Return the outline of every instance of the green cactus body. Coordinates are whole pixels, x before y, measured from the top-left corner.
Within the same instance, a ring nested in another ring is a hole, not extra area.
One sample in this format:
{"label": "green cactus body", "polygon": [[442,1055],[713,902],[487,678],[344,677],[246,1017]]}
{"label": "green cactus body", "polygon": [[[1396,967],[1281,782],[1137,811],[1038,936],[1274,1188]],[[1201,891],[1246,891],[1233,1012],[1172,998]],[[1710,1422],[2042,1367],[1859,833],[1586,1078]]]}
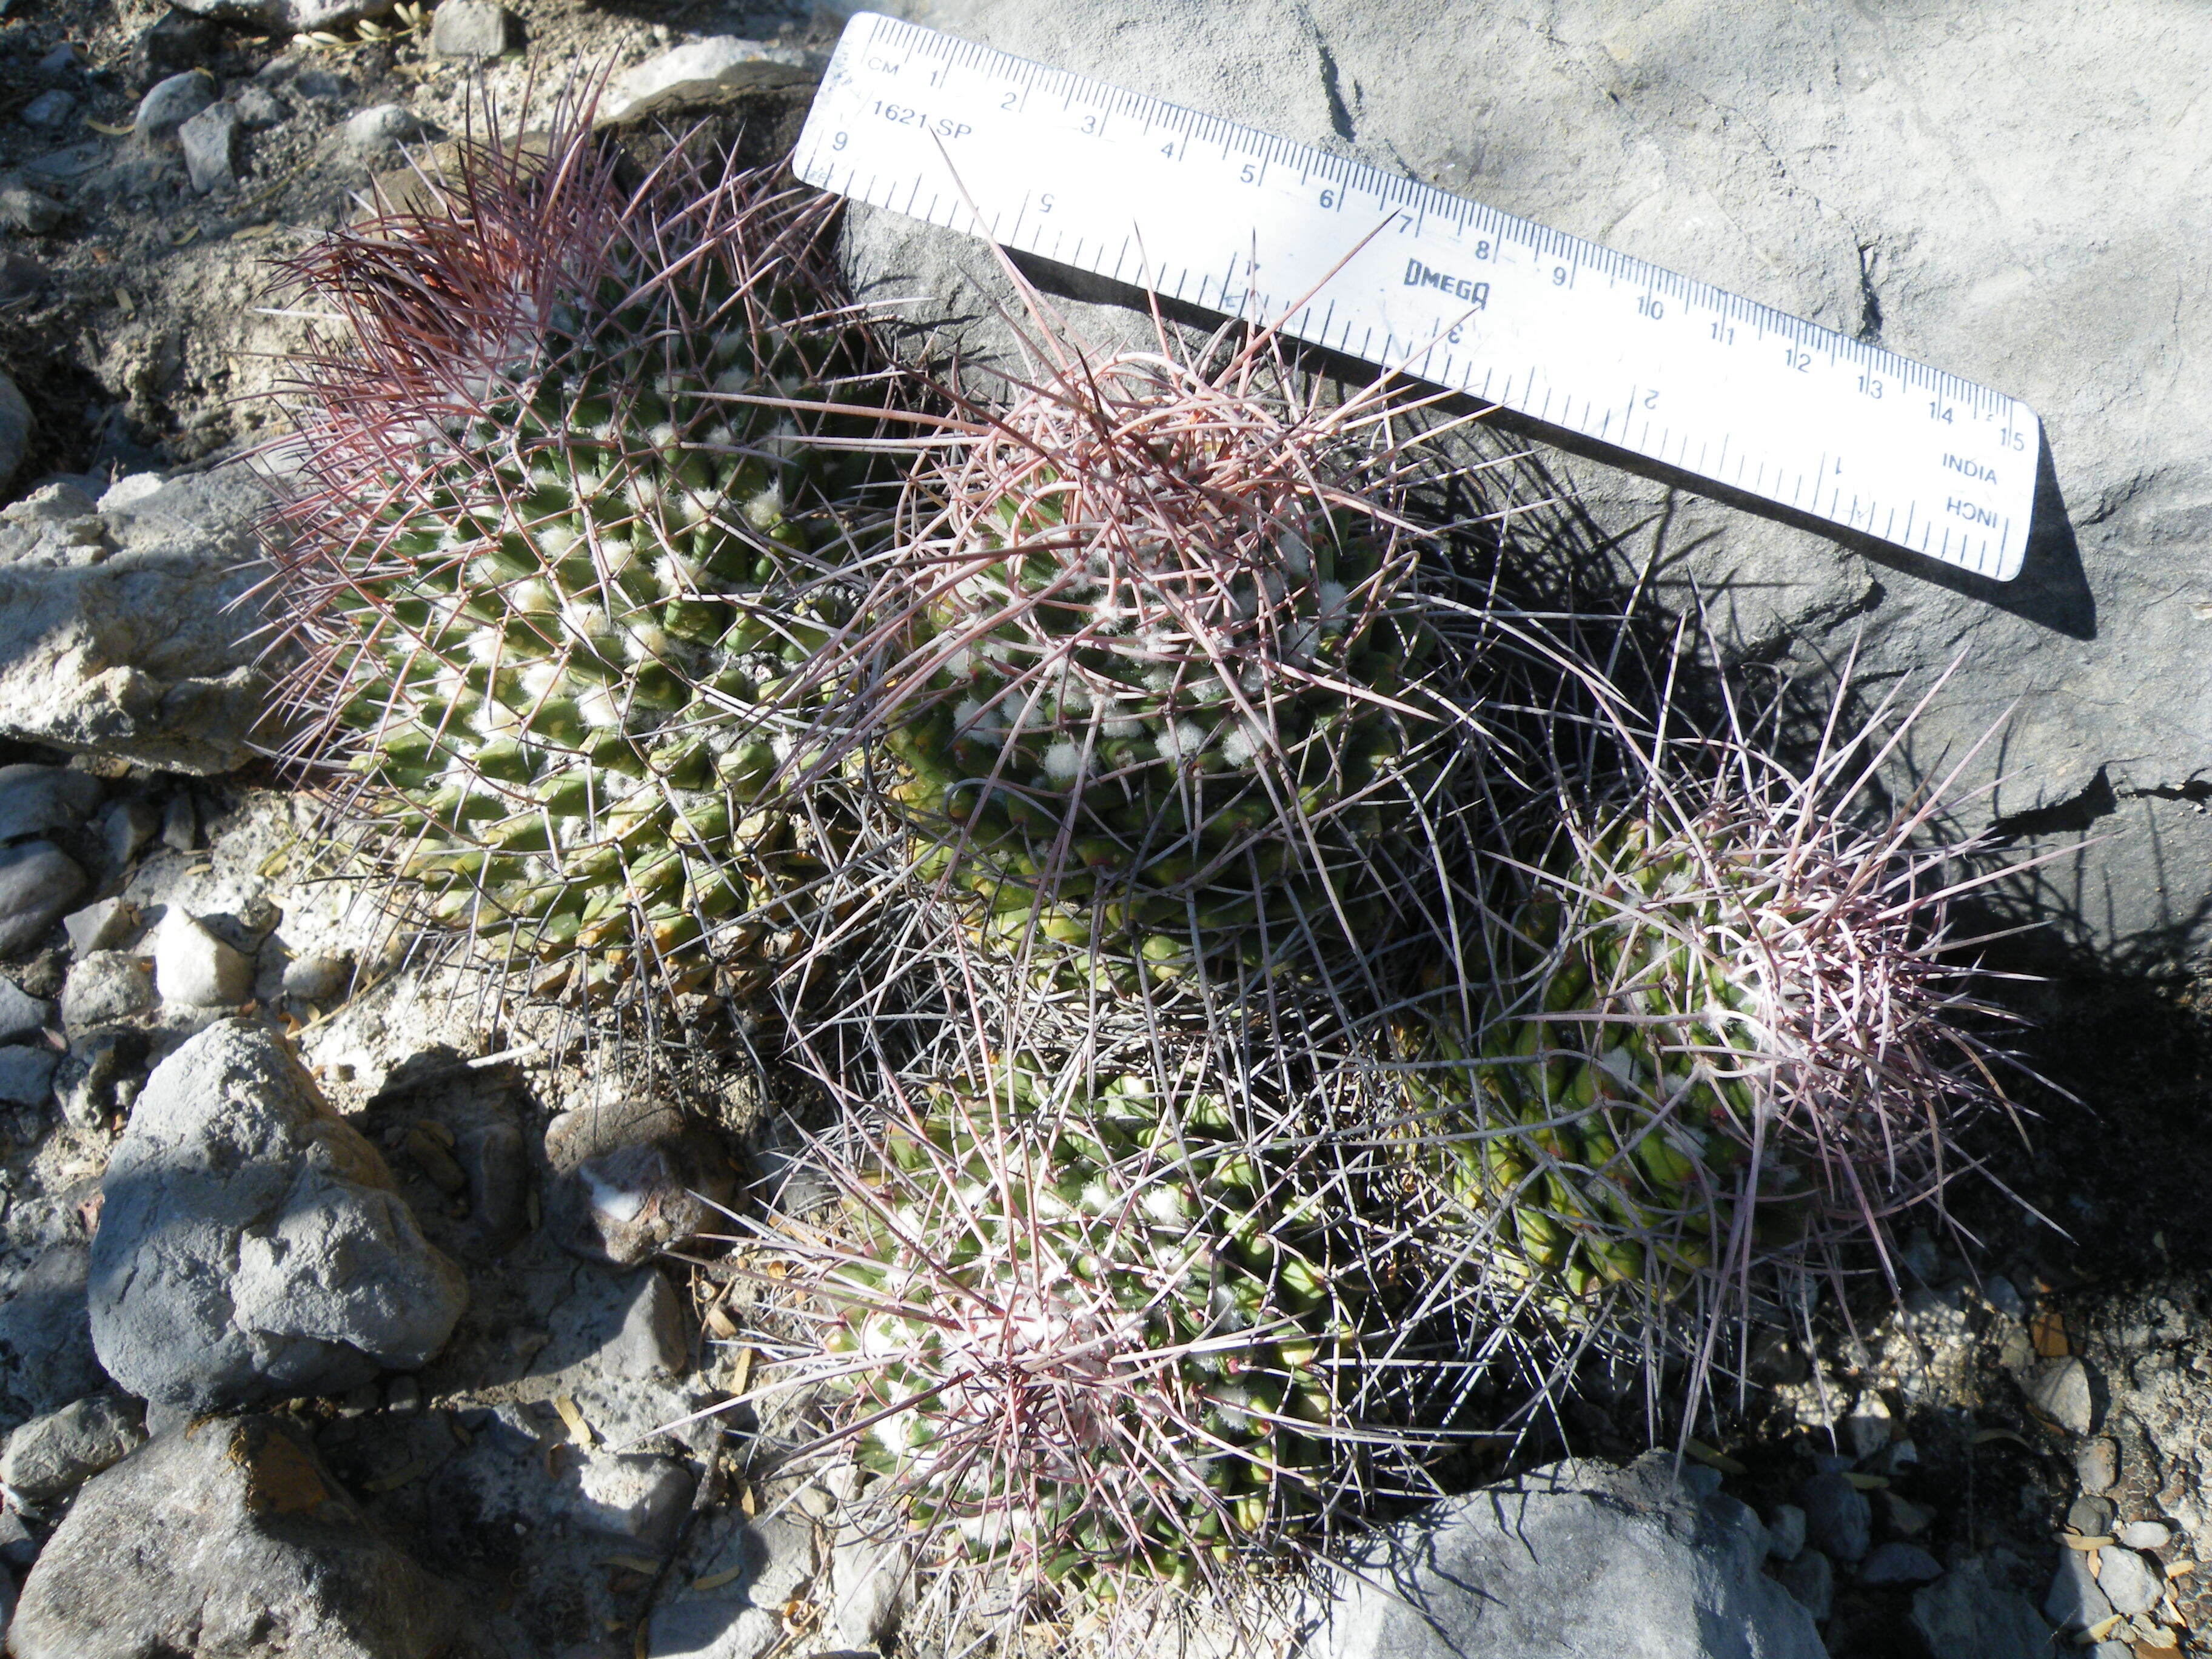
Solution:
{"label": "green cactus body", "polygon": [[1329,1244],[1312,1208],[1285,1199],[1267,1163],[1232,1138],[1226,1113],[1204,1099],[1168,1111],[1133,1078],[1106,1084],[1079,1114],[1039,1115],[1019,1077],[991,1096],[944,1091],[888,1142],[888,1177],[858,1221],[862,1260],[834,1271],[821,1288],[848,1309],[830,1348],[870,1364],[852,1379],[847,1419],[866,1425],[859,1451],[920,1528],[957,1539],[969,1557],[1014,1564],[1072,1589],[1110,1594],[1133,1577],[1179,1583],[1316,1518],[1335,1495],[1328,1431],[1342,1425],[1348,1368],[1360,1349],[1358,1316],[1329,1272]]}
{"label": "green cactus body", "polygon": [[1408,1091],[1421,1117],[1427,1157],[1449,1199],[1498,1240],[1506,1271],[1560,1309],[1588,1302],[1612,1285],[1626,1285],[1668,1302],[1728,1260],[1784,1254],[1804,1241],[1817,1194],[1799,1146],[1760,1123],[1773,1070],[1789,1063],[1759,963],[1761,932],[1790,915],[1756,862],[1732,862],[1724,837],[1698,850],[1639,821],[1623,823],[1548,878],[1533,878],[1510,922],[1511,983],[1529,993],[1471,1038],[1457,1017],[1434,1013],[1401,1028]]}
{"label": "green cactus body", "polygon": [[[739,398],[823,402],[854,367],[859,331],[810,321],[814,299],[764,252],[794,234],[793,209],[773,198],[740,204],[696,246],[676,246],[679,210],[612,196],[584,202],[605,215],[605,240],[577,257],[591,280],[550,283],[514,308],[493,363],[445,403],[407,382],[375,406],[347,385],[325,386],[337,454],[309,464],[323,489],[295,538],[340,572],[316,620],[341,643],[335,699],[340,741],[392,863],[442,922],[493,935],[596,984],[651,961],[678,984],[700,976],[711,954],[701,941],[756,945],[793,926],[805,891],[839,856],[762,797],[778,769],[785,687],[842,617],[810,576],[809,544],[848,532],[830,504],[852,501],[870,472],[866,456],[814,447],[815,435],[854,422]],[[410,323],[379,302],[378,270],[404,255],[450,271],[459,226],[397,216],[343,241],[307,272],[309,290],[349,303],[362,362],[374,369]],[[561,191],[496,174],[445,200],[452,216],[504,186],[504,209],[553,237]]]}
{"label": "green cactus body", "polygon": [[1209,617],[1178,623],[1191,578],[1186,554],[1063,525],[1062,481],[1049,472],[974,520],[967,544],[932,568],[957,568],[912,614],[904,647],[918,687],[885,745],[897,778],[888,794],[927,847],[921,867],[975,896],[976,939],[1089,963],[1114,979],[1175,980],[1200,963],[1268,973],[1376,946],[1402,927],[1406,890],[1430,871],[1426,842],[1446,774],[1461,756],[1452,714],[1423,682],[1441,641],[1374,542],[1308,499],[1290,504],[1208,594]]}

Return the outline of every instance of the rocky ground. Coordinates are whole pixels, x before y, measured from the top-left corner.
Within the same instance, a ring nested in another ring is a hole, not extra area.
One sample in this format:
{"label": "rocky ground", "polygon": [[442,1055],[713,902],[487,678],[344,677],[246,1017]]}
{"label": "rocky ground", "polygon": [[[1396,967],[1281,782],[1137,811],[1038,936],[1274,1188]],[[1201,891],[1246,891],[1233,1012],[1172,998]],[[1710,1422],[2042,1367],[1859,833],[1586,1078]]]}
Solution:
{"label": "rocky ground", "polygon": [[[684,1115],[386,927],[356,890],[326,879],[313,805],[251,751],[260,696],[247,592],[263,489],[240,454],[277,429],[283,356],[308,325],[265,301],[268,264],[339,222],[404,144],[463,131],[481,107],[599,70],[635,120],[802,84],[836,33],[834,18],[713,3],[669,8],[451,0],[430,20],[235,6],[224,21],[77,0],[0,0],[0,1588],[20,1591],[7,1644],[14,1655],[763,1656],[926,1646],[899,1626],[900,1565],[840,1528],[838,1491],[778,1478],[729,1419],[694,1415],[744,1390],[751,1365],[719,1278],[663,1254],[713,1222],[692,1194],[732,1195],[770,1156],[773,1092],[732,1042]],[[1522,1534],[1580,1538],[1524,1578],[1474,1510],[1429,1517],[1508,1612],[1454,1611],[1470,1651],[1707,1652],[1698,1620],[1760,1632],[1755,1653],[2029,1659],[2062,1632],[2100,1658],[2211,1649],[2212,1346],[2212,1159],[2202,1134],[2212,1012],[2173,927],[2097,926],[2079,890],[2057,907],[2064,945],[2018,947],[2026,1060],[2024,1140],[1989,1134],[1953,1206],[1965,1232],[1919,1235],[1900,1261],[1901,1310],[1872,1286],[1810,1346],[1771,1343],[1680,1485],[1655,1469],[1510,1471]],[[1589,1397],[1565,1412],[1561,1451],[1626,1463],[1650,1443],[1635,1403]],[[1410,1638],[1390,1597],[1346,1603],[1311,1646],[1350,1658]],[[1680,1592],[1607,1597],[1590,1573],[1615,1553]],[[2201,915],[2203,879],[2183,861],[2159,878],[2168,914]],[[804,90],[750,106],[760,124],[788,118]],[[1435,1585],[1409,1566],[1396,1586],[1419,1601]]]}

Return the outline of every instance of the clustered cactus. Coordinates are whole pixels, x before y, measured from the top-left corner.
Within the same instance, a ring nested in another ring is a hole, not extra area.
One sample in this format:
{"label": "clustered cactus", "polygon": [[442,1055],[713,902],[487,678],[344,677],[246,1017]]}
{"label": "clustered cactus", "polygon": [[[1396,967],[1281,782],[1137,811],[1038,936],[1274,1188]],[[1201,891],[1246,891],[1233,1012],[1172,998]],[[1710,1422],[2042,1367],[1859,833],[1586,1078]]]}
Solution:
{"label": "clustered cactus", "polygon": [[[415,206],[391,207],[293,262],[292,280],[346,328],[303,364],[298,488],[283,518],[295,757],[343,770],[379,863],[443,922],[501,942],[538,988],[775,988],[793,1053],[813,1054],[787,970],[875,925],[888,961],[929,956],[940,1006],[916,1012],[895,971],[832,1016],[866,1078],[809,1060],[842,1118],[805,1159],[839,1199],[824,1231],[779,1217],[754,1229],[795,1271],[776,1277],[781,1362],[819,1395],[827,1436],[877,1475],[872,1510],[927,1540],[932,1569],[981,1559],[1059,1607],[1225,1582],[1283,1547],[1329,1539],[1380,1491],[1418,1492],[1481,1401],[1506,1329],[1647,1334],[1684,1303],[1741,1326],[1751,1279],[1871,1237],[1956,1172],[1956,1127],[1996,1096],[1966,978],[1944,960],[1945,854],[1919,854],[1940,792],[1869,827],[1844,809],[1892,750],[1865,728],[1792,773],[1732,728],[1717,745],[1654,738],[1601,672],[1554,653],[1632,775],[1545,781],[1546,741],[1503,767],[1494,708],[1540,723],[1556,688],[1498,695],[1496,602],[1450,536],[1419,530],[1405,505],[1403,407],[1380,388],[1331,406],[1304,398],[1265,334],[1092,358],[1046,325],[1041,368],[998,409],[893,374],[825,274],[820,201],[672,154],[641,180],[572,112],[544,145],[465,144]],[[890,405],[939,410],[920,463],[899,477],[878,419]]]}
{"label": "clustered cactus", "polygon": [[846,448],[857,419],[824,406],[865,394],[865,337],[830,313],[817,255],[822,208],[752,173],[714,178],[679,165],[626,186],[617,155],[577,131],[552,158],[490,143],[470,149],[422,204],[389,210],[322,243],[292,264],[292,282],[348,325],[347,337],[307,365],[301,489],[287,514],[288,599],[313,653],[293,686],[321,752],[339,755],[356,778],[381,853],[444,921],[597,982],[647,965],[678,985],[701,977],[714,937],[726,957],[795,923],[802,894],[835,862],[818,827],[761,800],[779,765],[781,699],[835,625],[835,598],[812,586],[811,549],[844,550],[866,527],[868,456]]}

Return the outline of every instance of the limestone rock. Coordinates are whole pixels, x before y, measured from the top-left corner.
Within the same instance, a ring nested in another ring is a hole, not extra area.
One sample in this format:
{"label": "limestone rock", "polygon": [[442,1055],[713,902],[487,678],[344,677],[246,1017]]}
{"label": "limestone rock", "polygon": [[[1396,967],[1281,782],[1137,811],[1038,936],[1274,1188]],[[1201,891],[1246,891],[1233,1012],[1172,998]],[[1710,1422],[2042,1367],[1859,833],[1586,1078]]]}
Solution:
{"label": "limestone rock", "polygon": [[86,885],[83,872],[75,861],[49,842],[38,840],[0,848],[0,959],[20,956],[34,947],[69,908]]}
{"label": "limestone rock", "polygon": [[505,8],[489,0],[447,0],[433,13],[430,48],[435,57],[495,59],[507,49],[513,37],[514,19]]}
{"label": "limestone rock", "polygon": [[227,771],[252,757],[248,738],[263,711],[263,685],[252,666],[259,651],[257,611],[239,603],[262,574],[253,520],[268,499],[265,488],[241,465],[173,480],[147,498],[90,516],[101,540],[96,562],[73,559],[70,523],[0,522],[0,735],[203,775]]}
{"label": "limestone rock", "polygon": [[12,1045],[0,1048],[0,1103],[41,1107],[52,1097],[53,1080],[61,1056],[43,1046]]}
{"label": "limestone rock", "polygon": [[1971,1557],[1955,1565],[1941,1581],[1913,1593],[1911,1618],[1934,1655],[1973,1655],[1975,1659],[2045,1659],[2053,1651],[2052,1633],[2027,1596],[1993,1581],[1982,1558]]}
{"label": "limestone rock", "polygon": [[35,1260],[0,1308],[0,1401],[14,1419],[42,1415],[98,1390],[106,1380],[98,1363],[91,1336],[87,1294],[88,1256],[85,1244],[66,1241],[49,1247]]}
{"label": "limestone rock", "polygon": [[330,1477],[302,1431],[277,1419],[208,1419],[170,1431],[85,1485],[24,1583],[8,1641],[15,1659],[141,1659],[155,1653],[193,1659],[428,1659],[448,1650],[462,1630],[457,1598],[386,1539]]}
{"label": "limestone rock", "polygon": [[9,1437],[4,1454],[0,1454],[0,1479],[13,1494],[36,1504],[74,1492],[83,1481],[119,1462],[147,1439],[140,1407],[114,1394],[100,1394],[81,1400],[24,1424]]}
{"label": "limestone rock", "polygon": [[152,1402],[187,1411],[244,1404],[270,1397],[342,1392],[372,1379],[380,1368],[419,1368],[443,1345],[466,1304],[466,1285],[457,1267],[427,1243],[377,1150],[331,1113],[310,1078],[271,1033],[241,1021],[224,1021],[184,1043],[149,1078],[103,1176],[105,1206],[92,1254],[89,1295],[93,1328],[102,1364],[125,1388]]}
{"label": "limestone rock", "polygon": [[191,1006],[236,1006],[252,993],[253,961],[180,908],[171,908],[157,933],[155,949],[155,983],[164,1000]]}
{"label": "limestone rock", "polygon": [[215,78],[204,70],[195,69],[163,79],[145,94],[139,105],[133,121],[133,134],[140,142],[152,143],[174,143],[184,123],[216,101]]}
{"label": "limestone rock", "polygon": [[342,29],[364,18],[380,17],[391,11],[393,0],[178,0],[181,11],[222,21],[253,26],[268,31],[287,33]]}
{"label": "limestone rock", "polygon": [[133,954],[113,951],[94,951],[72,964],[64,982],[60,1009],[65,1030],[74,1038],[97,1027],[112,1024],[154,1006],[159,1000],[152,979],[143,963]]}
{"label": "limestone rock", "polygon": [[[2212,823],[2196,799],[2212,758],[2212,679],[2201,672],[2212,626],[2212,568],[2202,556],[2212,495],[2203,380],[2166,370],[2212,352],[2212,240],[2174,232],[2197,221],[2202,190],[2186,144],[2145,157],[2139,133],[2196,120],[2195,93],[2212,75],[2212,36],[2165,7],[2115,14],[2087,34],[2063,8],[2012,23],[1969,4],[1838,9],[1768,0],[1674,10],[1590,3],[1499,7],[1486,0],[1097,0],[1072,7],[1015,0],[884,0],[880,10],[1366,162],[1638,257],[2021,397],[2042,416],[2047,439],[2027,569],[1999,585],[1900,552],[1864,551],[1600,464],[1547,451],[1545,470],[1591,517],[1590,560],[1617,559],[1622,592],[1649,568],[1662,605],[1709,611],[1728,651],[1816,672],[1863,636],[1857,672],[1869,685],[1961,665],[1896,769],[1936,775],[2001,720],[2008,726],[1960,782],[1963,828],[1994,827],[2063,860],[2021,883],[2067,936],[2149,965],[2212,944]],[[862,294],[946,324],[939,344],[1005,362],[1012,356],[993,301],[1020,310],[980,242],[858,205],[848,214],[844,258]],[[1112,340],[1146,340],[1151,324],[1134,308],[1069,304],[1077,323]],[[2137,109],[2140,119],[2050,131],[2054,82],[2069,107]],[[1985,798],[1964,793],[2000,774],[2004,786]],[[2118,222],[2112,179],[2130,180]],[[2080,225],[2108,227],[2084,247]]]}
{"label": "limestone rock", "polygon": [[596,111],[601,122],[630,121],[694,103],[702,97],[733,90],[801,84],[818,76],[825,58],[800,48],[716,35],[674,48],[615,77]]}
{"label": "limestone rock", "polygon": [[[1763,1528],[1745,1505],[1721,1494],[1700,1498],[1674,1482],[1671,1459],[1655,1455],[1623,1469],[1574,1462],[1551,1465],[1516,1481],[1438,1503],[1414,1520],[1392,1528],[1364,1557],[1307,1651],[1311,1659],[1521,1659],[1537,1653],[1637,1655],[1642,1659],[1705,1659],[1721,1652],[1753,1659],[1821,1659],[1824,1650],[1809,1613],[1760,1569],[1766,1547]],[[1709,1632],[1727,1632],[1729,1646],[1708,1646]]]}
{"label": "limestone rock", "polygon": [[189,179],[197,193],[207,194],[236,186],[234,162],[236,136],[241,124],[238,110],[228,102],[216,102],[197,113],[180,125],[178,135],[184,154]]}
{"label": "limestone rock", "polygon": [[0,977],[0,1043],[40,1034],[54,1015],[53,1005],[46,1000],[28,995],[11,980]]}

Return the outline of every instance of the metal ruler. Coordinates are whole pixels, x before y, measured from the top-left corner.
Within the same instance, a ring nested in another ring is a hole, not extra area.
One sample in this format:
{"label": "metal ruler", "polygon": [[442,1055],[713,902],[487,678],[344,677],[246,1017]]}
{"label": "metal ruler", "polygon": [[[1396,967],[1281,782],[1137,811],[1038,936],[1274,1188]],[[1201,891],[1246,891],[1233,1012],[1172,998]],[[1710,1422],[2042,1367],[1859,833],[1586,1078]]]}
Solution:
{"label": "metal ruler", "polygon": [[1339,156],[873,13],[853,16],[829,67],[793,159],[806,183],[1214,311],[1279,325],[1283,333],[1504,407],[1606,451],[1626,452],[1722,495],[1751,496],[2002,581],[2016,575],[2025,550],[2042,441],[2039,417],[2018,400],[1652,264]]}

